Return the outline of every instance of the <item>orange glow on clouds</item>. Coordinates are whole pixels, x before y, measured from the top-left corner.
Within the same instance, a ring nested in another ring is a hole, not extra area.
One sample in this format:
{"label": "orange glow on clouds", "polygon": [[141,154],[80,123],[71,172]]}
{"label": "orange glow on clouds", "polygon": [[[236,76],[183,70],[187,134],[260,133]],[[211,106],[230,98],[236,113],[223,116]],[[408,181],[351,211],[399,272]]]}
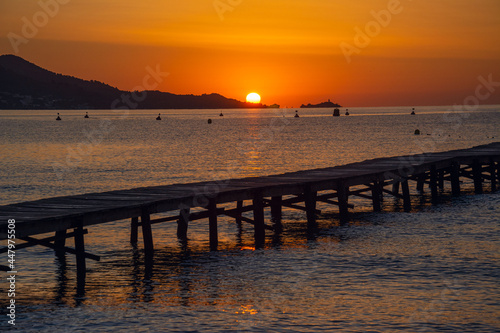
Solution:
{"label": "orange glow on clouds", "polygon": [[[179,94],[197,94],[217,92],[228,97],[243,100],[249,91],[260,91],[265,97],[265,103],[296,107],[303,103],[317,103],[329,99],[346,106],[409,105],[428,105],[460,103],[467,96],[474,93],[479,77],[491,74],[496,82],[500,79],[500,0],[456,0],[452,2],[379,0],[366,1],[280,0],[261,2],[219,0],[227,7],[216,8],[213,1],[193,0],[187,2],[156,0],[142,2],[127,0],[54,0],[58,5],[48,17],[47,24],[38,24],[36,33],[18,46],[18,55],[49,70],[88,79],[103,81],[119,88],[129,90],[141,83],[147,66],[158,65],[170,75],[157,89]],[[14,33],[21,37],[26,20],[33,23],[35,17],[42,18],[43,10],[38,2],[4,1],[0,7],[0,33],[4,36]],[[0,40],[0,54],[16,53],[8,37]],[[500,104],[500,95],[497,91],[484,104]],[[350,63],[341,45],[351,45]],[[392,5],[397,2],[397,10],[391,15]]]}

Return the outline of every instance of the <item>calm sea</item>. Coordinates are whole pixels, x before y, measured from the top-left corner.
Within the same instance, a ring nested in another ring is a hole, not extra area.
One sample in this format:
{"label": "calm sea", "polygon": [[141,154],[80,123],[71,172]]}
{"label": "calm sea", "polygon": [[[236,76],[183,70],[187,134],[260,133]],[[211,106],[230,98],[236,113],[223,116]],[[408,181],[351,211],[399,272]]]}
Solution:
{"label": "calm sea", "polygon": [[[387,197],[382,213],[371,213],[368,200],[352,199],[356,207],[352,222],[347,227],[338,224],[335,208],[322,205],[317,234],[307,234],[304,213],[292,210],[284,210],[284,231],[279,237],[268,232],[264,249],[253,249],[253,226],[246,225],[240,230],[231,218],[220,218],[220,251],[209,252],[207,222],[202,220],[190,224],[188,244],[177,242],[174,223],[154,225],[155,261],[152,269],[145,269],[143,253],[128,243],[128,224],[121,221],[90,227],[85,249],[102,257],[100,262],[89,261],[85,290],[77,289],[74,256],[57,259],[51,249],[34,247],[17,251],[16,328],[24,332],[143,332],[500,332],[500,193],[481,195],[466,194],[458,198],[445,197],[439,206],[430,206],[428,197],[413,196],[414,211],[403,213],[400,201]],[[331,117],[332,109],[298,109],[299,118],[294,118],[295,110],[221,110],[182,110],[160,110],[162,121],[155,121],[158,111],[143,110],[89,111],[90,119],[84,119],[84,111],[61,111],[62,121],[55,121],[57,114],[51,111],[0,111],[0,205],[47,197],[148,186],[271,174],[339,165],[372,158],[467,148],[500,140],[500,106],[484,106],[470,113],[450,112],[451,107],[418,107],[416,116],[410,116],[411,108],[349,108],[350,116]],[[6,316],[7,282],[1,282],[1,308],[0,329],[9,329]],[[414,136],[415,129],[419,129],[423,135]],[[5,253],[2,264],[8,264]]]}

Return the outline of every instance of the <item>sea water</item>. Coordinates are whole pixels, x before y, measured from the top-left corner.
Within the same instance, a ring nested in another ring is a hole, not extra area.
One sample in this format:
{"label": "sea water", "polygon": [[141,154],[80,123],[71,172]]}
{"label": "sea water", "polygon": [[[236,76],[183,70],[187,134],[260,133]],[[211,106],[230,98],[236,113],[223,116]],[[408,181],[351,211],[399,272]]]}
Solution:
{"label": "sea water", "polygon": [[[498,192],[470,196],[467,182],[463,184],[465,195],[455,199],[445,195],[440,205],[430,206],[428,197],[412,196],[414,211],[404,214],[398,200],[386,197],[382,213],[371,213],[369,200],[352,198],[356,207],[350,225],[339,225],[335,207],[322,206],[318,230],[312,235],[306,231],[304,212],[284,209],[284,231],[280,236],[268,232],[264,249],[253,248],[253,226],[244,224],[240,230],[231,218],[220,218],[220,248],[218,252],[209,251],[207,222],[202,220],[190,223],[188,243],[178,243],[175,222],[153,226],[156,253],[153,266],[146,269],[141,245],[136,249],[128,243],[129,222],[121,221],[90,227],[86,240],[86,250],[101,256],[101,262],[87,261],[88,270],[84,289],[77,288],[74,256],[56,257],[51,249],[36,247],[16,251],[17,278],[16,283],[16,328],[25,332],[115,331],[188,332],[398,332],[500,332],[499,238],[500,198]],[[299,118],[294,118],[295,109],[235,110],[216,110],[143,110],[89,111],[90,119],[84,119],[84,111],[60,111],[62,121],[55,121],[56,113],[51,111],[0,111],[0,205],[56,196],[158,185],[263,175],[346,164],[372,158],[460,149],[500,140],[500,106],[486,106],[472,112],[457,112],[447,107],[421,107],[411,116],[411,108],[351,108],[348,116],[332,117],[330,109],[298,109]],[[6,313],[8,283],[1,282],[2,316],[0,327],[9,328]],[[420,136],[413,135],[416,128],[422,132]],[[163,120],[155,121],[158,111]]]}

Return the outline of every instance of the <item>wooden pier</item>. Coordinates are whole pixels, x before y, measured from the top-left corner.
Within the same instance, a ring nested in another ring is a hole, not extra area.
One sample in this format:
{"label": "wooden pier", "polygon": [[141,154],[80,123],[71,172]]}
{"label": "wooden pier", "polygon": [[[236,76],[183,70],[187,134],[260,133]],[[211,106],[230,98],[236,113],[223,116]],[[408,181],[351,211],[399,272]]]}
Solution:
{"label": "wooden pier", "polygon": [[[151,187],[51,198],[0,206],[0,240],[8,239],[9,229],[8,219],[15,219],[16,250],[29,246],[40,245],[54,249],[56,253],[71,253],[76,255],[78,272],[85,274],[85,258],[99,260],[98,256],[85,252],[84,236],[89,232],[84,227],[121,220],[130,222],[130,241],[137,244],[141,228],[146,258],[152,258],[154,253],[152,225],[158,223],[177,223],[177,238],[186,239],[190,220],[208,219],[210,248],[216,251],[218,244],[218,217],[222,215],[234,218],[237,223],[249,223],[253,224],[256,247],[263,246],[267,229],[277,233],[281,230],[282,208],[286,207],[306,211],[307,227],[314,228],[318,211],[316,206],[317,201],[338,206],[340,223],[348,223],[350,211],[354,208],[349,202],[350,195],[369,199],[375,212],[381,210],[384,195],[390,195],[402,200],[404,209],[408,211],[412,209],[411,192],[422,193],[428,185],[433,204],[438,202],[440,194],[448,183],[453,196],[459,196],[461,191],[461,178],[473,179],[474,191],[479,194],[487,187],[493,191],[497,191],[500,180],[500,141],[468,149],[375,159],[341,166],[288,173],[278,175]],[[67,248],[65,240],[71,237],[75,239],[75,248]],[[265,222],[265,208],[270,208],[272,220]],[[253,212],[253,218],[244,217],[244,212]],[[170,216],[154,216],[166,212],[172,212]],[[50,234],[54,236],[41,238],[33,236]],[[0,252],[5,253],[8,249],[4,247]],[[233,203],[233,208],[226,208]]]}

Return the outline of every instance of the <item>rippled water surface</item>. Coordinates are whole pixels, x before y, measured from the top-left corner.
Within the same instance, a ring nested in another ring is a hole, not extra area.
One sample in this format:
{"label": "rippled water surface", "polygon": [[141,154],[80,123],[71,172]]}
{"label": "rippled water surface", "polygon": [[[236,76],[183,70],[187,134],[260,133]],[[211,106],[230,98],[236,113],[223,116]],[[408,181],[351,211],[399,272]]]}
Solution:
{"label": "rippled water surface", "polygon": [[[498,193],[467,194],[458,198],[445,197],[440,205],[430,206],[428,197],[412,196],[414,210],[410,213],[401,212],[401,202],[387,197],[382,213],[371,213],[368,200],[354,198],[355,212],[348,226],[339,226],[336,207],[320,206],[319,229],[313,234],[307,232],[304,213],[293,210],[284,209],[284,232],[277,236],[268,231],[264,249],[254,249],[252,225],[245,225],[240,229],[231,218],[220,218],[220,250],[212,253],[208,248],[208,226],[205,220],[190,223],[188,243],[177,242],[175,223],[154,225],[155,253],[153,264],[145,264],[141,245],[135,249],[128,241],[129,224],[121,221],[90,227],[85,249],[102,257],[100,262],[89,261],[85,287],[77,287],[74,256],[57,258],[51,249],[36,247],[17,251],[16,262],[19,271],[16,298],[18,306],[17,328],[23,332],[117,331],[130,332],[317,332],[498,332],[500,311],[500,197]],[[128,114],[92,110],[90,120],[84,120],[82,111],[63,111],[60,123],[50,111],[0,111],[0,205],[46,197],[133,187],[270,174],[337,165],[379,157],[463,148],[499,141],[500,116],[499,107],[485,107],[472,114],[448,114],[445,107],[417,108],[417,116],[410,116],[407,108],[373,109],[350,109],[351,117],[331,118],[331,110],[299,110],[300,118],[293,118],[294,110],[224,110],[224,117],[219,117],[220,110],[161,111],[163,121],[155,121],[156,111],[132,111]],[[2,310],[5,304],[7,283],[1,283]],[[5,318],[0,320],[2,329],[8,326]],[[418,127],[423,135],[412,135]]]}

